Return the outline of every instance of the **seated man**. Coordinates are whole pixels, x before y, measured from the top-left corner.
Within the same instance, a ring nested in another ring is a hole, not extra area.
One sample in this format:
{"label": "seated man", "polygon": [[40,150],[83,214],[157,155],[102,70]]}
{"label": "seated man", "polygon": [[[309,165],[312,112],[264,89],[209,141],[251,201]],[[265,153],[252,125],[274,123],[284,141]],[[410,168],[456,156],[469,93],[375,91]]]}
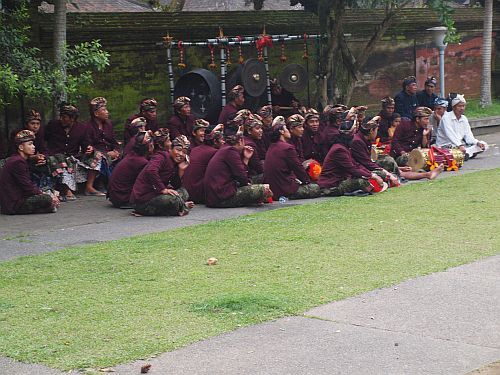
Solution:
{"label": "seated man", "polygon": [[128,142],[125,146],[123,150],[122,157],[125,157],[128,153],[132,151],[135,146],[135,138],[138,133],[146,131],[147,119],[143,117],[137,117],[130,122],[128,132],[130,138]]}
{"label": "seated man", "polygon": [[183,134],[172,141],[172,146],[169,152],[165,151],[157,151],[151,158],[148,163],[139,174],[134,184],[130,198],[130,202],[135,206],[135,210],[134,214],[138,216],[183,216],[188,214],[190,209],[194,207],[194,203],[188,200],[188,193],[181,185],[181,180],[188,165],[188,161],[186,157],[189,149],[189,141]]}
{"label": "seated man", "polygon": [[434,109],[429,119],[429,126],[431,130],[431,137],[430,144],[435,144],[436,142],[437,132],[442,116],[446,113],[448,105],[449,104],[447,100],[442,98],[437,98],[434,103]]}
{"label": "seated man", "polygon": [[381,99],[382,108],[378,115],[380,118],[378,130],[378,135],[381,143],[389,142],[392,138],[389,134],[389,128],[391,127],[391,123],[393,119],[393,115],[395,112],[395,102],[393,98],[388,96]]}
{"label": "seated man", "polygon": [[457,95],[452,101],[452,111],[443,114],[437,133],[436,143],[438,147],[455,148],[459,148],[464,154],[465,160],[467,160],[486,150],[488,147],[487,143],[476,139],[473,134],[467,118],[464,114],[466,103],[466,101],[463,95]]}
{"label": "seated man", "polygon": [[132,134],[134,132],[131,132],[132,127],[130,126],[133,120],[140,117],[146,119],[145,130],[150,130],[154,132],[158,130],[157,119],[157,101],[152,98],[147,98],[142,100],[140,104],[139,112],[133,115],[127,119],[124,128],[124,143],[126,146],[133,135],[138,133]]}
{"label": "seated man", "polygon": [[73,193],[77,190],[76,169],[76,163],[83,158],[89,158],[94,152],[87,136],[87,129],[86,125],[78,121],[79,111],[75,106],[66,103],[62,103],[60,109],[60,115],[59,120],[52,120],[47,125],[45,133],[45,139],[47,143],[49,156],[47,163],[52,165],[51,170],[57,171],[58,177],[58,185],[55,187],[61,192],[61,196],[69,200],[76,199]]}
{"label": "seated man", "polygon": [[206,135],[207,128],[211,125],[206,121],[202,119],[197,119],[194,124],[193,127],[191,135],[190,134],[191,149],[193,149],[199,146],[204,144],[204,142]]}
{"label": "seated man", "polygon": [[270,188],[273,193],[273,199],[276,200],[283,196],[292,199],[298,199],[315,198],[320,196],[320,189],[318,185],[310,182],[310,179],[298,157],[295,147],[288,142],[291,136],[290,132],[282,116],[277,116],[274,122],[271,140],[271,144],[269,148],[269,154],[264,163],[264,182],[270,185]]}
{"label": "seated man", "polygon": [[399,167],[396,162],[391,156],[383,154],[378,156],[376,162],[371,161],[371,151],[372,145],[377,138],[377,133],[379,118],[376,116],[368,122],[361,124],[351,144],[351,152],[353,157],[356,162],[378,175],[392,186],[398,186],[400,177],[408,180],[433,179],[437,177],[443,170],[445,166],[441,165],[429,172],[412,172],[410,167]]}
{"label": "seated man", "polygon": [[172,140],[180,135],[183,135],[189,138],[192,134],[193,128],[196,118],[191,112],[190,98],[183,96],[176,98],[173,104],[174,114],[169,120],[167,126],[170,132],[170,135]]}
{"label": "seated man", "polygon": [[382,189],[387,187],[380,176],[359,164],[353,159],[350,148],[356,130],[353,121],[346,120],[341,123],[339,130],[339,134],[327,155],[326,155],[318,181],[318,184],[322,190],[322,195],[334,196],[338,196],[360,192],[363,194],[367,194],[374,190],[374,186],[368,181],[371,179]]}
{"label": "seated man", "polygon": [[404,79],[402,85],[402,91],[397,94],[394,99],[395,103],[395,112],[399,113],[402,118],[412,119],[413,112],[415,111],[418,106],[418,100],[416,95],[417,91],[417,82],[415,76],[411,76]]}
{"label": "seated man", "polygon": [[[263,160],[265,157],[265,155],[270,144],[270,135],[272,131],[273,114],[271,105],[265,105],[259,109],[257,113],[261,118],[263,125],[263,134],[262,141],[259,146],[257,143],[259,155]],[[262,149],[259,148],[262,147]]]}
{"label": "seated man", "polygon": [[302,142],[304,155],[304,160],[313,159],[322,163],[321,140],[320,123],[319,114],[316,110],[311,108],[307,112],[304,117],[305,121],[304,134],[302,138]]}
{"label": "seated man", "polygon": [[406,119],[396,128],[391,145],[391,154],[395,159],[399,166],[407,166],[409,153],[414,149],[420,147],[426,148],[429,147],[429,139],[430,129],[428,128],[429,118],[432,112],[428,107],[418,107],[414,112],[412,122]]}
{"label": "seated man", "polygon": [[298,114],[301,106],[299,101],[293,94],[282,87],[279,82],[277,78],[270,80],[271,95],[272,101],[273,111],[276,116],[280,115],[286,118],[294,114]]}
{"label": "seated man", "polygon": [[190,159],[189,164],[182,178],[182,185],[185,187],[189,194],[190,200],[197,204],[200,203],[205,203],[204,176],[209,162],[215,154],[224,144],[224,140],[222,132],[216,131],[209,134],[205,137],[205,143],[192,149],[189,156]]}
{"label": "seated man", "polygon": [[218,123],[227,126],[231,120],[235,118],[237,112],[242,109],[245,101],[244,93],[244,89],[242,85],[237,85],[228,92],[227,97],[228,102],[223,108],[220,114],[219,113]]}
{"label": "seated man", "polygon": [[302,116],[298,114],[294,114],[287,118],[286,123],[291,135],[290,140],[286,140],[295,147],[296,151],[300,161],[303,162],[304,160],[304,153],[303,148],[302,139],[304,132],[304,124],[305,120]]}
{"label": "seated man", "polygon": [[109,112],[107,108],[107,100],[103,97],[96,97],[90,101],[90,119],[87,123],[87,139],[94,152],[86,157],[80,158],[77,164],[77,174],[76,176],[77,182],[85,182],[85,195],[96,196],[104,196],[105,194],[95,188],[94,183],[99,174],[106,179],[110,176],[113,163],[119,160],[120,156],[119,146],[114,133],[113,125],[109,119]]}
{"label": "seated man", "polygon": [[263,125],[259,115],[250,114],[244,121],[244,139],[245,145],[251,147],[253,151],[252,157],[250,159],[248,165],[248,172],[252,183],[262,183],[263,171],[263,161],[265,157],[260,155],[258,150],[263,148],[256,145],[262,141],[263,133]]}
{"label": "seated man", "polygon": [[30,179],[30,175],[28,161],[29,157],[35,155],[35,134],[28,130],[23,130],[15,135],[15,142],[17,146],[17,154],[8,158],[0,173],[0,186],[2,186],[2,192],[0,195],[0,210],[2,214],[23,214],[56,212],[60,201],[55,197],[41,192]]}
{"label": "seated man", "polygon": [[31,130],[35,135],[35,140],[34,142],[36,153],[29,157],[30,172],[32,181],[42,190],[53,190],[54,181],[52,178],[52,172],[48,167],[46,157],[47,151],[44,136],[44,131],[41,125],[41,114],[32,108],[28,113],[23,128],[15,131],[12,134],[9,150],[9,155],[17,155],[18,151],[17,145],[15,141],[15,136],[22,130]]}
{"label": "seated man", "polygon": [[416,97],[417,95],[418,106],[428,107],[433,110],[434,108],[435,102],[438,97],[435,93],[435,89],[437,84],[437,81],[435,77],[431,76],[426,78],[424,90],[417,92]]}
{"label": "seated man", "polygon": [[150,133],[143,131],[133,137],[134,140],[128,143],[134,142],[134,146],[128,154],[117,164],[112,173],[109,180],[108,191],[108,197],[113,206],[117,208],[132,208],[130,202],[130,197],[133,186],[139,174],[148,162],[147,155],[153,151],[152,139]]}
{"label": "seated man", "polygon": [[264,202],[273,195],[268,185],[251,185],[247,170],[248,163],[253,154],[253,150],[245,145],[242,133],[239,132],[233,135],[226,136],[226,146],[218,150],[209,162],[204,179],[204,184],[207,206],[212,207],[241,207],[254,204],[260,204]]}

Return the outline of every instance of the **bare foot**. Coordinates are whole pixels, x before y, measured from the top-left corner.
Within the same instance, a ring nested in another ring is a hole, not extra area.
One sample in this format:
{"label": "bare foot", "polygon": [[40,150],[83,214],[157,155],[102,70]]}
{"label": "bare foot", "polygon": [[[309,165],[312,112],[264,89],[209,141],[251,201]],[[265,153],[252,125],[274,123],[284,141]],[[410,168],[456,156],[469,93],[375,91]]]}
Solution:
{"label": "bare foot", "polygon": [[429,179],[432,180],[436,178],[444,169],[444,164],[441,164],[436,168],[429,172]]}
{"label": "bare foot", "polygon": [[144,215],[139,214],[137,211],[133,211],[132,210],[131,215],[137,217],[141,217]]}
{"label": "bare foot", "polygon": [[107,195],[99,191],[94,188],[90,188],[92,189],[86,189],[84,193],[84,195],[89,196],[103,196]]}

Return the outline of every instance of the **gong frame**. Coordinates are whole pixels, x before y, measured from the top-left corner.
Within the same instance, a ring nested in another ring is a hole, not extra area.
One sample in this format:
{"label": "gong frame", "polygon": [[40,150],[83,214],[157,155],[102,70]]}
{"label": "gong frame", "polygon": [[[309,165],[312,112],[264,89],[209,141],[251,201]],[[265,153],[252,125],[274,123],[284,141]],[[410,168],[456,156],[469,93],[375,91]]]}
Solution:
{"label": "gong frame", "polygon": [[[206,39],[205,41],[180,41],[183,47],[185,46],[206,47],[210,45],[223,47],[227,46],[254,45],[263,34],[255,36],[231,37],[224,36],[217,38]],[[170,95],[172,106],[174,102],[174,88],[175,84],[173,71],[172,52],[172,48],[178,48],[179,40],[174,40],[168,35],[163,37],[164,41],[162,44],[167,48],[167,60],[168,74],[170,86]],[[226,105],[226,86],[227,64],[226,48],[220,48],[220,65],[221,101],[222,107]],[[273,42],[283,42],[294,41],[302,39],[309,39],[318,40],[323,37],[318,34],[289,35],[287,34],[278,34],[276,35],[266,35],[271,38]],[[268,48],[266,45],[262,51],[262,55],[266,72],[266,83],[267,101],[270,106],[272,104],[269,69]],[[308,68],[305,69],[309,72]]]}

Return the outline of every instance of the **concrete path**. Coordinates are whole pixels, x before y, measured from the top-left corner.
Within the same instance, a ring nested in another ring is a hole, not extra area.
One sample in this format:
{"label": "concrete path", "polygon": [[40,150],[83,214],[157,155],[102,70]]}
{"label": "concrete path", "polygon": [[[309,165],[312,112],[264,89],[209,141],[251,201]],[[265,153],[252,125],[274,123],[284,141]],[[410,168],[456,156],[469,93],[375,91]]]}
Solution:
{"label": "concrete path", "polygon": [[[190,214],[184,217],[147,217],[137,218],[130,215],[131,210],[122,210],[113,208],[103,197],[79,197],[77,201],[63,203],[56,214],[17,216],[0,215],[0,261],[6,260],[25,255],[32,255],[61,249],[69,246],[86,244],[118,239],[130,236],[162,231],[219,220],[282,207],[279,203],[267,204],[261,207],[252,207],[228,209],[216,209],[199,206],[192,210]],[[500,132],[479,136],[493,146],[489,151],[466,163],[459,172],[449,172],[440,174],[440,178],[486,169],[500,167]],[[286,205],[292,205],[317,202],[322,199],[290,201]]]}
{"label": "concrete path", "polygon": [[[302,316],[287,318],[234,331],[152,359],[114,367],[117,374],[138,374],[145,363],[152,364],[149,374],[463,374],[500,359],[500,255],[467,265],[408,281],[392,287],[374,291],[352,298],[312,309]],[[162,231],[281,207],[277,204],[256,208],[228,209],[209,209],[199,206],[184,218],[137,218],[130,216],[129,211],[110,208],[102,199],[85,197],[75,202],[65,203],[56,215],[0,216],[0,261],[24,255],[33,255],[74,245],[104,241],[140,234]],[[488,153],[468,162],[459,173],[500,167],[500,132],[479,137],[494,145]],[[19,375],[59,375],[63,373],[43,366],[24,364],[0,357],[0,374]],[[494,365],[488,374],[500,373],[500,366]],[[443,172],[443,178],[452,174]],[[302,204],[298,201],[290,204]]]}
{"label": "concrete path", "polygon": [[242,329],[191,345],[183,349],[167,353],[153,359],[115,367],[119,375],[137,374],[143,364],[152,364],[150,374],[355,374],[380,375],[399,374],[463,374],[500,359],[500,256],[407,281],[395,286],[378,290],[310,310],[302,316],[286,318]]}

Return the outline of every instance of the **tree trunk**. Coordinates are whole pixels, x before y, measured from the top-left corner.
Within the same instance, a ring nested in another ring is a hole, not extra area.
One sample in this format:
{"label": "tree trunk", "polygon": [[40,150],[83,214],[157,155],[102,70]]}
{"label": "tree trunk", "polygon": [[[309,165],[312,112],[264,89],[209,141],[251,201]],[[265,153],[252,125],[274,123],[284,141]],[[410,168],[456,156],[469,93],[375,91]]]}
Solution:
{"label": "tree trunk", "polygon": [[492,29],[493,7],[493,0],[485,0],[484,15],[483,37],[482,56],[482,66],[481,91],[480,104],[483,108],[492,104],[491,93],[491,65],[492,43]]}
{"label": "tree trunk", "polygon": [[[54,61],[57,67],[61,72],[62,80],[66,83],[66,69],[65,64],[66,42],[66,0],[54,0],[54,20],[55,22],[53,38],[53,52]],[[58,108],[60,103],[67,100],[67,94],[64,88],[59,92],[55,93],[55,104]],[[61,86],[65,88],[65,84]]]}

